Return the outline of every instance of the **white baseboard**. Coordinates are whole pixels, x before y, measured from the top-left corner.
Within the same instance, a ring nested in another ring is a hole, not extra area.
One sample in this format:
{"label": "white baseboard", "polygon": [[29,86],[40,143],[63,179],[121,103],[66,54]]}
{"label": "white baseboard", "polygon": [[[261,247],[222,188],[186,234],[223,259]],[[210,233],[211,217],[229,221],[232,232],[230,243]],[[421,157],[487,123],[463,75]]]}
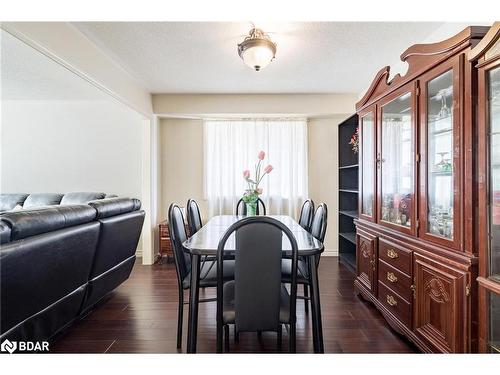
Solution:
{"label": "white baseboard", "polygon": [[338,249],[325,249],[323,253],[322,252],[321,256],[331,257],[334,257],[338,256]]}

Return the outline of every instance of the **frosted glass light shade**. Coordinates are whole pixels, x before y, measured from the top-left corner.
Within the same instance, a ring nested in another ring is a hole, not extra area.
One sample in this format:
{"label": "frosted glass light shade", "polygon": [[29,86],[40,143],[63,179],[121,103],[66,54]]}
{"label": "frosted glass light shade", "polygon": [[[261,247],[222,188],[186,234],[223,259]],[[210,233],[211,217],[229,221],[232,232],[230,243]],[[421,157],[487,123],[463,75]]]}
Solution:
{"label": "frosted glass light shade", "polygon": [[254,69],[258,71],[268,65],[274,58],[274,54],[272,50],[266,46],[256,46],[246,49],[242,54],[242,58],[245,64]]}
{"label": "frosted glass light shade", "polygon": [[257,71],[259,71],[274,60],[276,52],[276,45],[261,31],[257,29],[253,29],[250,34],[251,36],[246,39],[240,44],[238,46],[238,53],[246,65]]}

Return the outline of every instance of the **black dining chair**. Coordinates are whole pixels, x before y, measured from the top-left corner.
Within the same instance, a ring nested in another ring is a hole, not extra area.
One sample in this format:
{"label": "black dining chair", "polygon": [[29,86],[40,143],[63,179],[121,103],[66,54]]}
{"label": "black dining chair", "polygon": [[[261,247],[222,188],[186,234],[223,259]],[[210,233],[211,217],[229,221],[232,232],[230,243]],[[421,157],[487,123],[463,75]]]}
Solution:
{"label": "black dining chair", "polygon": [[309,199],[308,199],[302,205],[298,223],[302,227],[309,232],[311,225],[314,214],[314,204],[313,200]]}
{"label": "black dining chair", "polygon": [[[317,208],[314,214],[310,229],[311,236],[313,236],[322,243],[324,243],[327,228],[328,210],[326,203],[321,203]],[[308,312],[310,299],[309,294],[309,286],[310,282],[309,277],[309,271],[308,264],[306,259],[299,259],[298,264],[297,283],[303,286],[304,295],[297,298],[304,299],[304,306],[305,312]],[[291,282],[291,262],[289,259],[285,259],[282,263],[282,281],[286,283]],[[319,265],[320,255],[316,255],[314,261],[317,268]]]}
{"label": "black dining chair", "polygon": [[[229,352],[229,325],[234,323],[236,336],[241,332],[252,332],[273,331],[277,332],[277,347],[281,350],[282,324],[289,325],[289,349],[293,354],[296,350],[296,304],[298,248],[296,240],[289,228],[279,221],[269,217],[256,216],[242,219],[230,226],[220,240],[217,253],[218,281],[217,286],[217,352],[222,353],[223,331],[225,338],[225,349]],[[225,282],[222,276],[226,266],[224,259],[224,249],[227,241],[234,232],[235,248],[235,277],[233,281]],[[281,281],[282,244],[283,233],[287,236],[291,245],[290,274],[290,294]]]}
{"label": "black dining chair", "polygon": [[[202,225],[201,213],[199,207],[197,203],[194,199],[189,199],[186,206],[187,210],[186,213],[189,231],[189,236],[192,236],[201,229]],[[213,256],[206,256],[206,255],[202,257],[201,268],[205,267],[207,261],[215,261],[217,257]],[[214,267],[215,263],[214,262],[208,267]],[[207,272],[210,270],[206,267]]]}
{"label": "black dining chair", "polygon": [[[245,203],[242,198],[238,201],[236,208],[236,215],[246,215],[247,213],[247,208]],[[262,199],[258,197],[258,200],[256,210],[256,214],[259,215],[266,215],[266,207]]]}
{"label": "black dining chair", "polygon": [[188,229],[189,227],[190,236],[194,235],[202,226],[202,222],[201,215],[199,207],[197,203],[194,199],[189,199],[186,206],[187,210],[186,217],[187,215]]}
{"label": "black dining chair", "polygon": [[[182,338],[183,312],[184,304],[188,304],[184,299],[184,290],[189,290],[191,282],[191,256],[184,248],[183,243],[188,237],[186,232],[184,218],[180,208],[177,204],[173,203],[169,206],[168,217],[168,221],[170,237],[172,245],[178,283],[178,313],[177,336],[177,348],[181,348]],[[200,281],[199,286],[203,288],[210,287],[217,287],[217,268],[214,260],[204,262],[200,267]],[[234,280],[234,260],[224,260],[224,269],[223,280]],[[199,302],[212,302],[216,300],[215,298],[210,298],[206,299],[200,299]]]}

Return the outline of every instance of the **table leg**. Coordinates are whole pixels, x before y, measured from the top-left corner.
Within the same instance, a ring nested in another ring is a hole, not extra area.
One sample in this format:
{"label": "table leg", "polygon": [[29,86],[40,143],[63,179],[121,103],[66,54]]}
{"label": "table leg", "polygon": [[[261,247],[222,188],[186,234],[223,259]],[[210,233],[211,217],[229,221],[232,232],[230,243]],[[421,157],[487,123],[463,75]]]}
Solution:
{"label": "table leg", "polygon": [[196,353],[197,337],[198,310],[199,298],[199,286],[200,264],[200,256],[193,254],[191,258],[191,278],[189,300],[188,330],[187,345],[187,353]]}
{"label": "table leg", "polygon": [[313,343],[315,353],[324,353],[323,337],[322,326],[321,309],[318,277],[316,264],[315,257],[308,257],[309,272],[310,278],[310,291],[311,305],[313,333]]}

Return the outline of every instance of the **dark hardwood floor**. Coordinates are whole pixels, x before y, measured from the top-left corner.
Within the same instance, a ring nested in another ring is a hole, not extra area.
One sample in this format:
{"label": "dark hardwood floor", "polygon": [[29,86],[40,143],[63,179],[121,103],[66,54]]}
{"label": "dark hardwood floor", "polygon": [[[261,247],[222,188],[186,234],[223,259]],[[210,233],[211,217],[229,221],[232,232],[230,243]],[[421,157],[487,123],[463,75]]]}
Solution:
{"label": "dark hardwood floor", "polygon": [[[129,279],[97,306],[94,311],[56,337],[51,344],[51,352],[62,353],[172,353],[185,352],[187,327],[187,305],[184,314],[184,334],[182,351],[176,350],[177,292],[175,269],[173,263],[150,266],[142,266],[137,262]],[[323,257],[319,270],[323,321],[324,345],[326,353],[412,353],[418,350],[391,329],[377,310],[368,303],[353,294],[353,275],[333,257]],[[215,353],[215,302],[201,304],[199,310],[198,353]],[[260,338],[254,333],[241,333],[239,343],[235,343],[231,332],[231,352],[246,352],[259,353],[276,352],[276,333],[263,333]],[[313,353],[310,315],[305,314],[303,301],[299,300],[297,311],[297,352],[302,353]],[[200,297],[214,295],[214,289],[208,289],[200,293]],[[287,351],[287,335],[286,330],[283,335],[283,351]]]}

